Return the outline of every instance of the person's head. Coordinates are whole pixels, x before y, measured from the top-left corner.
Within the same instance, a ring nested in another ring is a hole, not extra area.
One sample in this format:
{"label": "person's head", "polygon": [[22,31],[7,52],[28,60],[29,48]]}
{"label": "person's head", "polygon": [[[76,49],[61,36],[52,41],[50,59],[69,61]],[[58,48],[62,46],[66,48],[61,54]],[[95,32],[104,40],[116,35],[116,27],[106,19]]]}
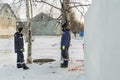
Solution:
{"label": "person's head", "polygon": [[67,23],[64,23],[62,26],[62,31],[69,30],[71,29],[67,26]]}
{"label": "person's head", "polygon": [[66,29],[67,25],[67,23],[64,23],[62,26],[62,31],[64,31]]}
{"label": "person's head", "polygon": [[64,23],[62,26],[62,28],[66,28],[67,27],[67,23]]}
{"label": "person's head", "polygon": [[19,33],[22,33],[23,29],[22,27],[19,27],[18,30]]}

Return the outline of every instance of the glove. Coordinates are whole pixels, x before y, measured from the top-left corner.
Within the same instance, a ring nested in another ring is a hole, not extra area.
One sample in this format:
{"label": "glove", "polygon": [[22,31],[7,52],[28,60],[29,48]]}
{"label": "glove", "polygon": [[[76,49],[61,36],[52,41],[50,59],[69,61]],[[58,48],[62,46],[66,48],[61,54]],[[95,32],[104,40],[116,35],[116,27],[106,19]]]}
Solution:
{"label": "glove", "polygon": [[60,47],[62,48],[60,49],[65,50],[65,46],[64,45]]}
{"label": "glove", "polygon": [[24,52],[24,48],[21,48],[20,51]]}

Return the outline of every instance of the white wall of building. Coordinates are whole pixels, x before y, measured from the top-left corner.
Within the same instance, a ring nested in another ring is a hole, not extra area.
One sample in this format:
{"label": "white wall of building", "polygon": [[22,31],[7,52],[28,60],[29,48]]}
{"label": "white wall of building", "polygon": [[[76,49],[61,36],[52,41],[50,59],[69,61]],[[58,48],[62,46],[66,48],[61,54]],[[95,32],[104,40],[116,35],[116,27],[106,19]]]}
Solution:
{"label": "white wall of building", "polygon": [[120,80],[120,36],[119,38],[120,30],[120,0],[93,0],[92,4],[87,13],[85,17],[85,49],[84,47],[85,55],[85,64],[87,80]]}

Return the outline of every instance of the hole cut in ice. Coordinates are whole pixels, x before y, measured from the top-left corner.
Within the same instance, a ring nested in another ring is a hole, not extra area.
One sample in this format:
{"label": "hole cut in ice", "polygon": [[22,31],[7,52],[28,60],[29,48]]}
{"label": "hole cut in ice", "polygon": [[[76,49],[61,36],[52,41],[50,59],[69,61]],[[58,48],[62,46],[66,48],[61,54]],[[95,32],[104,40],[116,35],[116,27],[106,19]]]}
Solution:
{"label": "hole cut in ice", "polygon": [[41,64],[51,62],[56,61],[53,59],[34,59],[33,62],[41,65]]}

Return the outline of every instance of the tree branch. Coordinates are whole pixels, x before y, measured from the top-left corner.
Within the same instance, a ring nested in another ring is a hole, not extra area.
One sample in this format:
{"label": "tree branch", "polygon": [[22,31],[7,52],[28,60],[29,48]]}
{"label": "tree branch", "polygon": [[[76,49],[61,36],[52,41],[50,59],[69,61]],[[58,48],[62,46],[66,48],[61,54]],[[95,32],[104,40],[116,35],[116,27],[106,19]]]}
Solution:
{"label": "tree branch", "polygon": [[46,4],[55,8],[59,10],[61,10],[61,9],[53,5],[46,2],[42,0],[40,1],[36,0],[36,2],[42,2]]}
{"label": "tree branch", "polygon": [[17,0],[14,0],[12,4],[17,4],[23,1],[24,0],[20,0],[16,2],[15,1]]}
{"label": "tree branch", "polygon": [[69,7],[69,9],[72,8],[82,6],[90,6],[90,4],[79,4],[81,5],[77,5]]}
{"label": "tree branch", "polygon": [[75,7],[81,14],[83,17],[84,17],[83,11],[82,13],[77,7]]}
{"label": "tree branch", "polygon": [[82,5],[84,3],[76,2],[69,2],[69,4],[81,4]]}

